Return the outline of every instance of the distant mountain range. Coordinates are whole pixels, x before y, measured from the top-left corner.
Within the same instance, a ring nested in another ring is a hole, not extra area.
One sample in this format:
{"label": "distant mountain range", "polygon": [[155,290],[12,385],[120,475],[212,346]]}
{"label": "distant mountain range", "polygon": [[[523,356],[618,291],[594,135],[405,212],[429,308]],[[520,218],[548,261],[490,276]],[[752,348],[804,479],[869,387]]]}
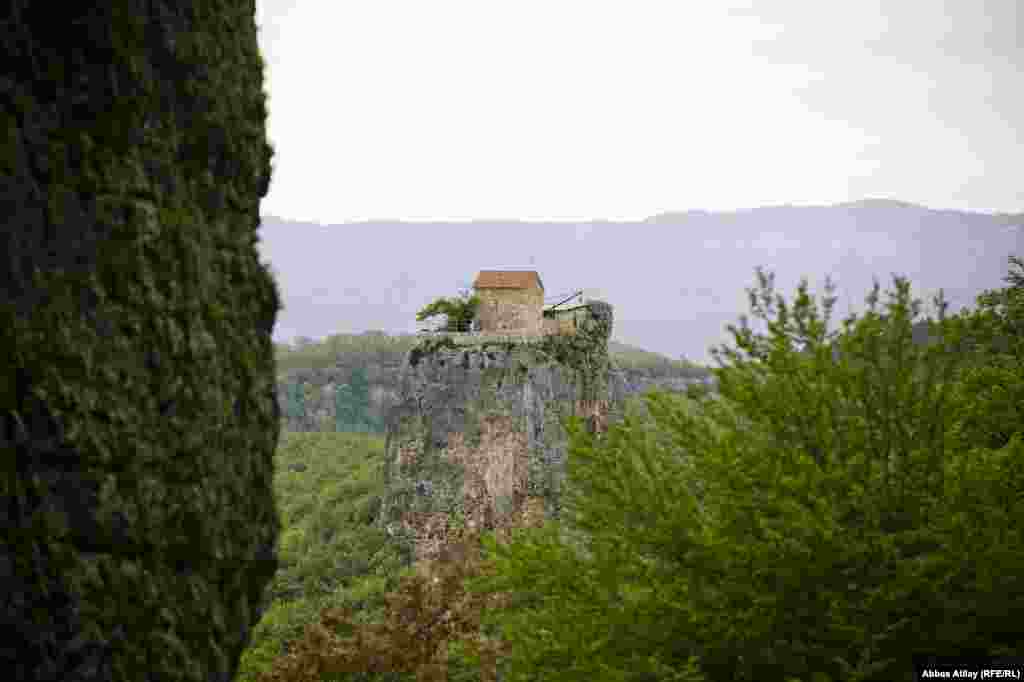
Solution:
{"label": "distant mountain range", "polygon": [[760,265],[776,273],[776,289],[789,300],[802,276],[820,296],[825,275],[831,275],[837,286],[836,324],[851,310],[859,311],[875,277],[884,290],[891,287],[894,272],[910,278],[914,295],[927,302],[941,286],[954,311],[971,304],[982,290],[1003,287],[1010,254],[1024,255],[1024,214],[993,214],[934,209],[889,199],[871,199],[829,206],[775,206],[724,212],[691,211],[663,214],[635,222],[598,221],[546,223],[506,220],[441,223],[385,221],[322,225],[264,216],[259,253],[277,275],[285,308],[279,314],[273,338],[280,343],[301,335],[317,339],[333,333],[379,329],[394,333],[415,331],[415,313],[435,297],[457,295],[459,288],[469,287],[479,269],[535,269],[540,272],[548,300],[584,288],[599,288],[615,308],[615,339],[671,357],[709,363],[708,347],[730,340],[724,327],[750,311],[745,288],[755,285],[754,267]]}
{"label": "distant mountain range", "polygon": [[[1024,223],[1024,213],[1013,214],[1001,213],[985,213],[967,212],[949,209],[944,210],[932,209],[916,204],[893,199],[870,198],[861,200],[830,205],[816,206],[802,206],[784,205],[744,209],[739,209],[735,212],[775,210],[783,209],[787,210],[854,209],[890,210],[905,209],[938,213],[961,213],[967,215],[983,215],[990,216],[1003,221],[1007,224],[1019,224]],[[722,211],[718,212],[712,212],[701,210],[693,210],[680,212],[666,212],[647,218],[644,222],[666,222],[670,223],[682,221],[697,215],[726,215],[733,212]]]}

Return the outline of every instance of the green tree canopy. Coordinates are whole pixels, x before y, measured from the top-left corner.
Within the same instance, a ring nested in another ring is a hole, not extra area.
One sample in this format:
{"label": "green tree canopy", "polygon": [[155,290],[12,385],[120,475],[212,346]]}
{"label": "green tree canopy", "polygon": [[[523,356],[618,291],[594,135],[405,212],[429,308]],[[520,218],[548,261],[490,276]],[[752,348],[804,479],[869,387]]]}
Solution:
{"label": "green tree canopy", "polygon": [[353,370],[348,384],[344,384],[338,387],[335,393],[335,410],[336,430],[357,432],[372,431],[378,431],[378,426],[374,422],[369,411],[370,401],[368,377],[365,366],[357,366]]}
{"label": "green tree canopy", "polygon": [[459,298],[439,298],[429,304],[419,311],[416,317],[417,321],[422,321],[443,315],[447,318],[445,323],[440,329],[444,331],[466,331],[476,314],[480,301],[479,297],[475,294],[471,295],[468,290],[462,290]]}
{"label": "green tree canopy", "polygon": [[286,401],[283,410],[286,417],[293,418],[302,418],[305,414],[305,404],[303,383],[299,382],[293,382],[285,385]]}
{"label": "green tree canopy", "polygon": [[741,680],[778,681],[910,679],[911,653],[1024,655],[1019,626],[1024,611],[1024,422],[1024,359],[1021,330],[1024,278],[1011,274],[1011,288],[978,297],[978,309],[947,317],[941,297],[929,333],[938,343],[914,344],[912,326],[921,309],[906,281],[897,277],[884,314],[878,310],[878,285],[870,292],[867,313],[844,320],[842,332],[828,332],[833,297],[820,310],[802,281],[791,306],[773,290],[771,277],[758,271],[758,288],[749,291],[753,314],[767,323],[767,335],[730,325],[735,345],[716,350],[718,394],[693,392],[689,397],[655,393],[646,397],[649,418],[631,414],[599,440],[572,419],[563,519],[536,530],[522,530],[508,547],[486,541],[498,572],[474,581],[472,590],[523,595],[517,604],[491,617],[511,646],[506,680]]}

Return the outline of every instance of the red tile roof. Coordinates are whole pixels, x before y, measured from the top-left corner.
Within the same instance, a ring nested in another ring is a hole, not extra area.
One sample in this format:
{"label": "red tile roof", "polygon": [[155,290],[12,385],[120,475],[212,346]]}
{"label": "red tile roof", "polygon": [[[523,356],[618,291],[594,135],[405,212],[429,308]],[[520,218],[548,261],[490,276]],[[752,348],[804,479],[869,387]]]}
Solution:
{"label": "red tile roof", "polygon": [[544,288],[538,272],[531,271],[481,270],[474,283],[474,288],[478,289],[487,288],[510,288],[515,289]]}

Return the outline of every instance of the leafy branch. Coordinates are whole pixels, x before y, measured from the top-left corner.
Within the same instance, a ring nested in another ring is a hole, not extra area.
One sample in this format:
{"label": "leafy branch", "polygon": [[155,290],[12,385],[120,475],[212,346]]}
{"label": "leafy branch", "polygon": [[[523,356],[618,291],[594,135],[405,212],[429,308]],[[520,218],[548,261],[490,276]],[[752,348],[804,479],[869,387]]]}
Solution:
{"label": "leafy branch", "polygon": [[422,321],[442,315],[446,316],[446,323],[437,331],[462,331],[467,329],[474,318],[480,302],[479,296],[470,294],[468,290],[462,290],[459,298],[448,298],[442,297],[435,300],[426,306],[417,313],[416,320]]}

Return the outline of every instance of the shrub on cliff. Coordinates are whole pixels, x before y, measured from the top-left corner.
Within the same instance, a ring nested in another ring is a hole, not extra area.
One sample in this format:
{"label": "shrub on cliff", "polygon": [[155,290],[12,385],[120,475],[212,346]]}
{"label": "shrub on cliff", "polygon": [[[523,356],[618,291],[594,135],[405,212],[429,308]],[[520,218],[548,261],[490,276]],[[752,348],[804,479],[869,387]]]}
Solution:
{"label": "shrub on cliff", "polygon": [[417,313],[416,320],[421,321],[444,315],[447,322],[442,326],[441,331],[467,331],[476,314],[480,301],[477,295],[470,295],[467,289],[460,293],[460,298],[439,298],[427,305]]}
{"label": "shrub on cliff", "polygon": [[825,299],[823,318],[802,282],[792,308],[773,291],[772,279],[759,272],[759,289],[749,291],[753,313],[767,324],[767,335],[730,326],[736,344],[717,351],[719,396],[648,396],[649,420],[629,417],[599,441],[573,421],[564,518],[536,531],[523,531],[507,549],[488,541],[497,570],[470,586],[476,592],[529,590],[540,597],[530,604],[496,613],[487,621],[500,627],[510,652],[507,680],[623,680],[699,678],[694,662],[707,680],[908,680],[912,653],[1023,655],[1019,624],[1024,613],[1024,427],[1020,406],[1024,403],[1024,262],[1011,259],[1023,272],[1009,276],[1010,288],[978,297],[978,309],[947,317],[939,299],[939,321],[929,321],[936,344],[912,343],[912,319],[920,312],[906,281],[898,277],[884,316],[877,312],[877,283],[864,316],[845,319],[842,334],[826,331],[834,297]]}

